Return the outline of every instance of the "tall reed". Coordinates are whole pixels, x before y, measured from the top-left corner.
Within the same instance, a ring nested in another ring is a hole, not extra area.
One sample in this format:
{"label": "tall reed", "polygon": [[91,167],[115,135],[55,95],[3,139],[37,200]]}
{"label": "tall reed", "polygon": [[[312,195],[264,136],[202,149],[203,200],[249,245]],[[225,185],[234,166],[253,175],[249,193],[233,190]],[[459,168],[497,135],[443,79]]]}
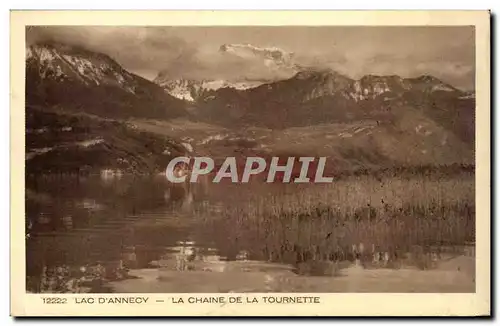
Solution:
{"label": "tall reed", "polygon": [[353,260],[352,246],[362,244],[368,252],[388,252],[392,259],[400,258],[415,248],[425,252],[438,248],[463,245],[475,241],[475,204],[474,175],[470,172],[451,178],[439,178],[424,176],[415,176],[410,178],[394,177],[380,179],[369,176],[355,176],[329,184],[274,184],[250,183],[246,185],[227,185],[226,194],[230,193],[230,203],[221,199],[221,207],[207,218],[207,211],[200,212],[200,216],[205,216],[205,225],[224,237],[219,245],[228,247],[228,255],[243,249],[249,251],[254,258],[293,263],[310,260]]}

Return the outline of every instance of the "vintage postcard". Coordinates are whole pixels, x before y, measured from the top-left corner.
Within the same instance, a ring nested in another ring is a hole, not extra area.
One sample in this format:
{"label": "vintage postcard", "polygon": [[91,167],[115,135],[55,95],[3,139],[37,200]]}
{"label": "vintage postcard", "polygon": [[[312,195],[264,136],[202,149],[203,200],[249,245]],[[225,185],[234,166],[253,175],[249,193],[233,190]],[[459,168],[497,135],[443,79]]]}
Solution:
{"label": "vintage postcard", "polygon": [[260,12],[152,11],[12,11],[11,16],[11,315],[18,316],[484,316],[490,315],[490,15],[487,11],[267,11]]}

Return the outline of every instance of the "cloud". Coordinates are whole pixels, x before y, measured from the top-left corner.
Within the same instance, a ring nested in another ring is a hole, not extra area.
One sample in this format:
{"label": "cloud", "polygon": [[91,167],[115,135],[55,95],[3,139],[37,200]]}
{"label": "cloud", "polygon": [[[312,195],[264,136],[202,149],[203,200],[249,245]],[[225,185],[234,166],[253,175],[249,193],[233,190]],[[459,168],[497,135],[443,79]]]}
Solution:
{"label": "cloud", "polygon": [[424,74],[432,74],[458,87],[474,88],[474,29],[467,27],[380,27],[319,27],[315,28],[299,27],[199,27],[57,26],[27,28],[27,43],[50,40],[76,45],[109,55],[127,69],[149,79],[154,79],[161,70],[173,78],[208,79],[262,79],[287,78],[293,73],[292,69],[266,65],[262,58],[244,58],[219,52],[219,47],[224,43],[250,43],[256,46],[275,46],[294,53],[295,62],[303,66],[330,67],[352,78],[359,78],[366,74],[397,75],[412,77]]}
{"label": "cloud", "polygon": [[27,43],[30,44],[38,42],[53,41],[80,46],[90,50],[104,53],[112,57],[129,70],[141,73],[152,79],[161,71],[166,72],[172,78],[211,79],[240,79],[245,78],[250,80],[273,79],[291,77],[290,70],[271,69],[259,58],[243,58],[218,51],[220,46],[203,47],[195,43],[190,43],[174,35],[170,28],[154,27],[49,27],[30,27],[27,31]]}
{"label": "cloud", "polygon": [[196,51],[188,58],[184,56],[180,56],[171,61],[169,66],[164,68],[171,76],[198,79],[217,79],[240,80],[273,80],[291,77],[295,72],[291,67],[268,64],[261,56],[247,57],[242,57],[229,53],[219,51],[219,47],[215,48]]}
{"label": "cloud", "polygon": [[188,62],[193,62],[197,49],[187,42],[169,33],[167,29],[159,27],[96,27],[48,26],[27,28],[27,44],[39,42],[51,41],[80,46],[93,51],[104,53],[112,57],[129,70],[158,70],[171,66],[174,61],[181,59]]}

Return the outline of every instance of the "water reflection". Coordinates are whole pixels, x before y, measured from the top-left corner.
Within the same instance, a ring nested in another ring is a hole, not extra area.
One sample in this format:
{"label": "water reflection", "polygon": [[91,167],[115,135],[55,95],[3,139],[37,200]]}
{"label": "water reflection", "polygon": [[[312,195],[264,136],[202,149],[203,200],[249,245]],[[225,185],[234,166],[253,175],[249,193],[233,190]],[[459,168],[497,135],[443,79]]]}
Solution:
{"label": "water reflection", "polygon": [[103,282],[127,278],[127,271],[131,269],[154,267],[156,261],[158,268],[166,261],[171,261],[165,266],[179,270],[187,270],[196,255],[202,255],[203,245],[195,248],[193,241],[186,240],[186,235],[192,233],[197,224],[193,219],[194,202],[203,202],[206,189],[202,186],[189,184],[170,184],[162,176],[150,177],[134,177],[115,172],[106,171],[97,176],[77,177],[43,176],[27,179],[26,204],[26,232],[28,289],[35,292],[90,291],[101,287]]}
{"label": "water reflection", "polygon": [[[220,207],[219,200],[208,200],[208,183],[203,180],[196,184],[170,184],[163,176],[145,177],[135,177],[117,173],[107,172],[97,176],[77,177],[41,176],[27,181],[26,203],[27,287],[30,292],[104,292],[112,291],[106,286],[110,282],[129,279],[131,270],[153,269],[158,271],[159,278],[166,272],[188,272],[192,271],[223,272],[234,268],[232,261],[249,261],[250,253],[235,246],[227,238],[226,230],[208,227],[207,221],[200,217],[199,211],[217,212]],[[239,267],[243,271],[247,267]]]}

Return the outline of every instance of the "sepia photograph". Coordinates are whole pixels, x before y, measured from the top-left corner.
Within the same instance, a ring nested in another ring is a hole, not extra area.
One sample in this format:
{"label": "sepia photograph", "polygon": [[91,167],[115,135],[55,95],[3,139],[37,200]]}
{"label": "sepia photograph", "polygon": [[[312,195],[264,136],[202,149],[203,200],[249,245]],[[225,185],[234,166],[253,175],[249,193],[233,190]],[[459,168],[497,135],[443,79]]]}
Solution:
{"label": "sepia photograph", "polygon": [[[476,204],[477,103],[476,27],[472,25],[249,25],[228,26],[170,25],[166,19],[164,25],[25,25],[24,30],[24,109],[24,164],[24,215],[24,241],[25,294],[128,294],[125,304],[149,299],[140,294],[288,294],[266,298],[265,303],[282,304],[314,303],[314,293],[476,293],[476,259],[477,221]],[[190,303],[225,303],[212,296],[189,296]]]}

